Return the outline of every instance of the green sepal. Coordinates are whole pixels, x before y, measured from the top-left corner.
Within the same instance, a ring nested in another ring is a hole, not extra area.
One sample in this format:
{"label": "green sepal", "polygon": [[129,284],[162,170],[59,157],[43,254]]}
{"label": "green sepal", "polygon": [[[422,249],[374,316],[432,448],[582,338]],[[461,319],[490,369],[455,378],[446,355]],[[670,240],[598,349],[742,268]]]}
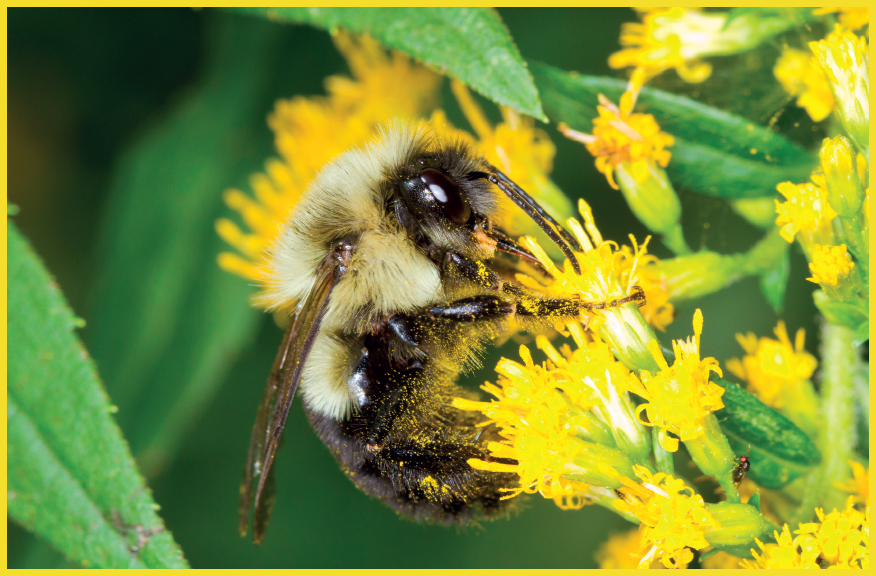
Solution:
{"label": "green sepal", "polygon": [[819,450],[809,437],[786,417],[761,402],[735,384],[714,375],[711,380],[724,388],[726,393],[721,397],[726,407],[714,412],[735,454],[745,454],[750,449],[751,468],[747,474],[757,485],[775,490],[782,487],[792,480],[808,472],[822,460]]}
{"label": "green sepal", "polygon": [[754,495],[750,497],[747,503],[751,505],[756,508],[758,512],[761,512],[761,501],[760,492],[759,490],[754,493]]}
{"label": "green sepal", "polygon": [[230,9],[278,22],[305,23],[332,31],[342,27],[359,34],[368,34],[388,47],[410,55],[432,68],[456,78],[491,100],[547,122],[535,85],[526,65],[503,22],[495,10],[483,7],[354,8],[319,8],[285,7],[267,8],[247,7]]}
{"label": "green sepal", "polygon": [[[645,86],[639,95],[636,110],[654,115],[662,130],[675,136],[675,143],[670,149],[672,157],[666,170],[675,186],[711,196],[726,198],[753,198],[773,195],[777,184],[784,181],[798,181],[807,178],[817,163],[817,157],[778,133],[754,124],[748,120],[694,100]],[[539,90],[546,113],[552,121],[565,123],[575,130],[586,132],[592,131],[592,120],[597,117],[598,94],[602,94],[617,104],[628,83],[617,79],[576,74],[531,60],[529,66]]]}
{"label": "green sepal", "polygon": [[816,306],[828,322],[836,326],[842,326],[855,331],[857,341],[864,335],[865,339],[868,333],[868,310],[861,304],[853,302],[840,302],[830,299],[821,289],[813,293],[814,302]]}

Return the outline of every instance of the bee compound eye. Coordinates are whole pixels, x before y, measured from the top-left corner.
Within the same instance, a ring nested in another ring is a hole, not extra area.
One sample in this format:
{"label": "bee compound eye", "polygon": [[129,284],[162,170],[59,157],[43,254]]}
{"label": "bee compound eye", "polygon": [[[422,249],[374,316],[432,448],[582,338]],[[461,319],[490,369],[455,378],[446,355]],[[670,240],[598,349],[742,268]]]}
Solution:
{"label": "bee compound eye", "polygon": [[425,189],[429,192],[451,220],[458,224],[465,224],[471,218],[471,210],[458,185],[449,177],[440,171],[429,168],[421,172],[419,177],[425,185]]}

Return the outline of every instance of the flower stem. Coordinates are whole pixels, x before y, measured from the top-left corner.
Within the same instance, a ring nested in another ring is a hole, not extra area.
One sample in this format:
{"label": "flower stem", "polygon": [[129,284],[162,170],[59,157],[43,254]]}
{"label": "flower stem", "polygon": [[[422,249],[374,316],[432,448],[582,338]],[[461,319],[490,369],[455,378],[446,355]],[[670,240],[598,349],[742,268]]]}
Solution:
{"label": "flower stem", "polygon": [[823,475],[821,479],[822,495],[821,503],[828,511],[834,508],[842,509],[845,499],[844,493],[833,484],[843,482],[850,477],[849,461],[852,457],[856,438],[855,413],[854,374],[857,363],[857,351],[853,343],[855,336],[851,330],[825,322],[822,327],[822,421],[819,436],[819,442],[824,460],[822,465]]}
{"label": "flower stem", "polygon": [[656,427],[652,427],[652,442],[655,459],[658,471],[670,475],[674,475],[675,471],[673,455],[662,447],[658,439],[659,428],[655,426]]}

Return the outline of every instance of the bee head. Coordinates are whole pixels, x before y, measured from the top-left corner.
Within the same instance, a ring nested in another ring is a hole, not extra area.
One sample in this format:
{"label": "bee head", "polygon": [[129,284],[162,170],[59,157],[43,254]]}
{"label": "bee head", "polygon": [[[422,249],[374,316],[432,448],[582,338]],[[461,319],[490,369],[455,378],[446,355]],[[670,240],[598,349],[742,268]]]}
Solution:
{"label": "bee head", "polygon": [[485,178],[485,161],[461,143],[413,146],[391,179],[392,193],[388,207],[410,235],[440,250],[451,250],[477,257],[485,257],[482,246],[473,241],[479,227],[488,226],[495,221],[498,213],[498,194]]}

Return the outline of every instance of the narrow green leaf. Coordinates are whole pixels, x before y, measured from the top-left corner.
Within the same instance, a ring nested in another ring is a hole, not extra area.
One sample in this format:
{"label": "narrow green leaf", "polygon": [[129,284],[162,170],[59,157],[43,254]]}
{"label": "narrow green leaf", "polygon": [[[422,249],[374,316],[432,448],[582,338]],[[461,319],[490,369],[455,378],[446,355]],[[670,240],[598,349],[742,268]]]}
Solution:
{"label": "narrow green leaf", "polygon": [[750,449],[751,470],[747,473],[757,484],[765,488],[777,489],[782,487],[792,480],[808,472],[820,462],[820,452],[810,438],[788,419],[764,404],[732,382],[713,376],[712,380],[726,390],[722,398],[726,408],[714,412],[735,453],[742,455]]}
{"label": "narrow green leaf", "polygon": [[233,10],[282,22],[295,22],[311,24],[331,31],[341,27],[357,33],[366,33],[387,46],[411,55],[437,71],[451,75],[498,104],[507,106],[547,122],[535,85],[526,65],[500,17],[494,10],[487,8],[463,8],[453,7],[431,8],[237,8]]}
{"label": "narrow green leaf", "polygon": [[70,559],[91,567],[187,567],[182,553],[157,515],[156,506],[111,415],[112,407],[100,384],[92,361],[73,332],[82,323],[67,306],[56,284],[12,223],[8,222],[7,239],[8,306],[7,463],[7,503],[9,516],[52,543]]}
{"label": "narrow green leaf", "polygon": [[779,314],[783,308],[784,300],[790,272],[790,251],[786,248],[783,255],[778,261],[778,265],[772,268],[759,278],[760,288],[766,299],[776,313]]}
{"label": "narrow green leaf", "polygon": [[[248,175],[260,169],[272,152],[272,140],[264,119],[278,95],[268,86],[278,66],[281,29],[261,20],[236,18],[219,12],[209,14],[212,23],[205,80],[126,151],[116,172],[99,251],[100,274],[95,291],[89,330],[90,344],[109,389],[119,408],[119,420],[146,475],[157,473],[184,440],[186,430],[215,391],[242,346],[251,340],[261,316],[248,304],[252,290],[247,282],[217,268],[216,255],[227,247],[217,237],[213,222],[228,211],[222,204],[222,191],[233,185],[244,186]],[[281,72],[290,74],[291,64]]]}
{"label": "narrow green leaf", "polygon": [[[727,198],[752,198],[773,195],[777,184],[785,180],[797,181],[807,178],[818,159],[780,134],[756,125],[745,119],[684,97],[645,86],[639,96],[635,110],[654,115],[661,128],[675,137],[671,160],[666,170],[675,185],[706,195]],[[626,88],[626,82],[612,78],[589,76],[566,72],[542,63],[530,62],[530,69],[535,79],[548,117],[554,122],[564,122],[575,130],[590,132],[600,93],[616,103]]]}

